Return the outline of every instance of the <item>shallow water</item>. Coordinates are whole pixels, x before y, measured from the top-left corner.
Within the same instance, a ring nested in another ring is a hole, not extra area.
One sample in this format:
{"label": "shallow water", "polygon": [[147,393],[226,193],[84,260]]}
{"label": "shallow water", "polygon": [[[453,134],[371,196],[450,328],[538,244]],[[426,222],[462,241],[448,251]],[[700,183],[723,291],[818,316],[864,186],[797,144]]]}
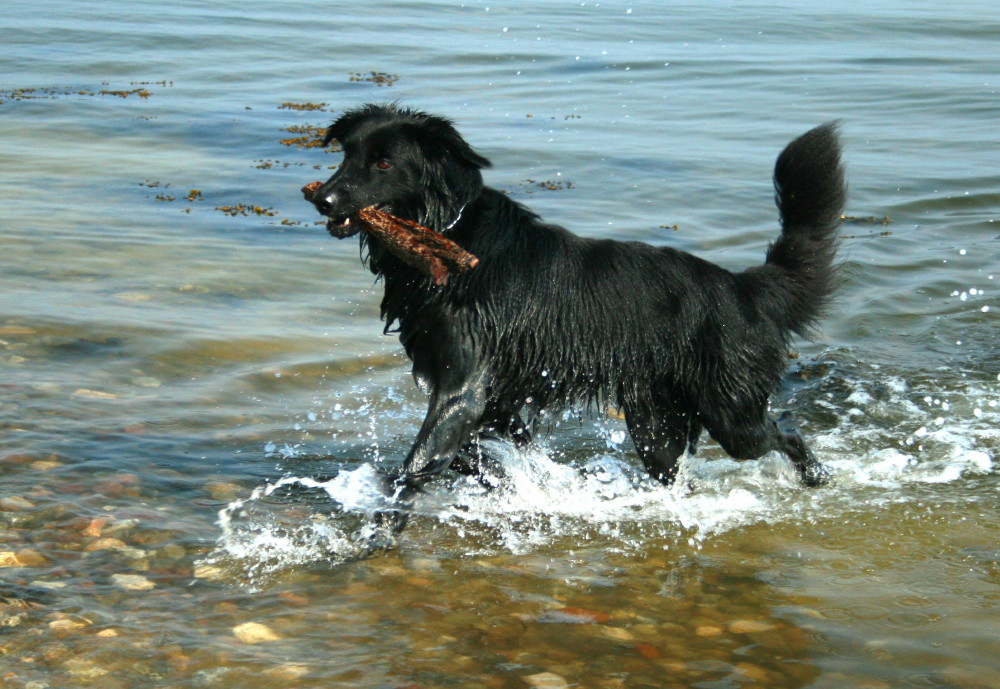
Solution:
{"label": "shallow water", "polygon": [[[743,4],[491,3],[152,3],[16,3],[6,7],[0,42],[5,78],[0,87],[0,368],[0,685],[15,687],[799,687],[994,687],[1000,685],[1000,515],[996,458],[1000,437],[1000,352],[997,345],[1000,191],[997,135],[1000,13],[993,3],[853,5]],[[735,268],[758,263],[777,228],[769,176],[775,155],[790,138],[827,119],[841,119],[851,193],[843,234],[844,286],[816,341],[800,343],[775,409],[791,409],[835,477],[831,487],[803,491],[781,457],[736,464],[711,445],[685,461],[681,480],[671,490],[652,484],[639,472],[620,420],[575,413],[549,419],[549,437],[527,452],[498,446],[510,476],[495,491],[451,475],[430,486],[397,550],[368,560],[351,559],[366,513],[379,507],[374,471],[399,462],[423,415],[397,344],[377,322],[379,288],[359,263],[356,244],[331,240],[297,190],[328,175],[338,156],[298,145],[348,106],[390,98],[447,115],[494,165],[487,182],[580,234],[671,244]]]}

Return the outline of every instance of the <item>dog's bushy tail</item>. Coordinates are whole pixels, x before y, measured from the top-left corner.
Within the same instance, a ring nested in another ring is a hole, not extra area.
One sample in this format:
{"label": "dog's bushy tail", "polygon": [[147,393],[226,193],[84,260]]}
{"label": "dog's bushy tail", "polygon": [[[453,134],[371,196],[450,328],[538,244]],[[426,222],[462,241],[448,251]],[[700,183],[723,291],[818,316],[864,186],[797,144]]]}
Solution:
{"label": "dog's bushy tail", "polygon": [[836,268],[834,262],[837,245],[837,231],[846,197],[844,174],[840,160],[840,146],[835,121],[813,129],[791,142],[777,159],[774,176],[776,199],[782,222],[782,235],[769,247],[763,272],[778,280],[783,294],[781,314],[777,314],[788,330],[806,335],[822,314],[837,284]]}

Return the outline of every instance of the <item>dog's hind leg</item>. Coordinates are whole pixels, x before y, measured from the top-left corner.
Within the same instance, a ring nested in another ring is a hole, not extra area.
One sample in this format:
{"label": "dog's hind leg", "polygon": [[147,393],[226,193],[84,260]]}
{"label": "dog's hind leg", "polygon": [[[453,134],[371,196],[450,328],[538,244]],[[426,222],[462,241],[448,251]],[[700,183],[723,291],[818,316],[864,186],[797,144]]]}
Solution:
{"label": "dog's hind leg", "polygon": [[624,405],[627,427],[641,461],[651,476],[665,485],[672,485],[678,470],[678,460],[688,447],[694,447],[701,427],[687,414],[668,404],[633,403]]}
{"label": "dog's hind leg", "polygon": [[798,472],[803,483],[811,487],[823,485],[829,482],[829,473],[810,451],[798,430],[790,413],[782,414],[777,421],[765,413],[756,415],[760,420],[755,423],[746,417],[741,418],[738,425],[720,424],[706,421],[706,425],[712,438],[732,457],[739,460],[757,459],[772,450],[779,450],[790,459]]}

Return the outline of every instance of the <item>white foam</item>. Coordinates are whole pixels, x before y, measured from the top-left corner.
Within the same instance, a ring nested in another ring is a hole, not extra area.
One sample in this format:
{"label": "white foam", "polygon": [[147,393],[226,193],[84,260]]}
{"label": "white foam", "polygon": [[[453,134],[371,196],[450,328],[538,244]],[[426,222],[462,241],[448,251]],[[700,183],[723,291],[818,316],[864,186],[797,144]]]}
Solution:
{"label": "white foam", "polygon": [[[374,466],[366,463],[354,470],[342,472],[331,480],[321,481],[308,477],[287,477],[258,487],[246,498],[233,501],[219,512],[218,519],[221,534],[213,551],[200,562],[229,567],[238,578],[253,586],[261,585],[276,573],[287,568],[317,562],[337,563],[363,556],[368,539],[375,533],[368,519],[373,512],[388,507],[389,502],[380,489],[381,482]],[[331,501],[323,509],[304,514],[301,502],[270,499],[285,488],[323,490]]]}
{"label": "white foam", "polygon": [[[419,529],[442,530],[468,554],[500,550],[523,554],[567,538],[600,538],[621,548],[646,548],[654,538],[665,547],[681,541],[694,544],[758,522],[775,523],[842,516],[881,500],[926,499],[907,487],[954,484],[995,471],[995,449],[1000,441],[1000,393],[990,385],[985,388],[968,383],[957,389],[946,390],[868,371],[864,378],[840,381],[846,389],[837,395],[818,395],[808,403],[838,417],[825,432],[807,431],[811,445],[834,475],[831,485],[817,489],[803,489],[790,462],[775,453],[751,462],[735,462],[709,444],[694,457],[683,457],[679,479],[669,488],[649,479],[636,461],[618,422],[598,422],[597,435],[606,441],[607,450],[569,461],[543,446],[520,450],[499,441],[484,444],[504,468],[505,476],[486,483],[468,477],[444,476],[428,484],[412,506],[414,516],[402,539]],[[372,532],[366,525],[372,513],[390,507],[372,462],[345,466],[335,478],[323,481],[304,476],[289,476],[265,485],[219,512],[221,535],[211,560],[232,564],[249,579],[258,581],[281,569],[316,562],[340,562],[358,556],[360,544]],[[411,427],[420,410],[405,406],[392,416]],[[306,503],[294,496],[280,500],[288,490],[311,491],[321,499]],[[392,424],[378,411],[378,423]],[[383,438],[396,432],[382,427]]]}

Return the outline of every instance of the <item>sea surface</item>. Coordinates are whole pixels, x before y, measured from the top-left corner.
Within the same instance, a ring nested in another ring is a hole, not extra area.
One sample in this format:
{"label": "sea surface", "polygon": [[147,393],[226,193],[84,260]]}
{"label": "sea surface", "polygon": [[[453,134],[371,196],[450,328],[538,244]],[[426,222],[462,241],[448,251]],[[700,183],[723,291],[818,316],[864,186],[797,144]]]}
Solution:
{"label": "sea surface", "polygon": [[[1000,6],[995,2],[465,2],[5,1],[0,22],[0,686],[29,689],[534,687],[743,689],[949,687],[1000,687],[1000,336]],[[358,560],[357,537],[380,504],[376,475],[402,461],[426,406],[398,344],[377,319],[381,287],[361,264],[356,240],[332,240],[298,189],[331,173],[340,156],[315,144],[325,125],[353,105],[394,100],[452,118],[467,139],[494,163],[486,182],[579,234],[674,246],[735,269],[758,264],[778,230],[771,180],[773,161],[786,142],[820,122],[840,120],[850,191],[841,251],[844,285],[814,341],[797,341],[775,411],[790,409],[834,478],[827,488],[803,489],[782,457],[735,463],[710,442],[688,459],[674,488],[653,485],[639,468],[620,418],[571,412],[550,418],[538,445],[522,452],[498,444],[510,477],[494,490],[449,473],[428,487],[396,549]]]}

